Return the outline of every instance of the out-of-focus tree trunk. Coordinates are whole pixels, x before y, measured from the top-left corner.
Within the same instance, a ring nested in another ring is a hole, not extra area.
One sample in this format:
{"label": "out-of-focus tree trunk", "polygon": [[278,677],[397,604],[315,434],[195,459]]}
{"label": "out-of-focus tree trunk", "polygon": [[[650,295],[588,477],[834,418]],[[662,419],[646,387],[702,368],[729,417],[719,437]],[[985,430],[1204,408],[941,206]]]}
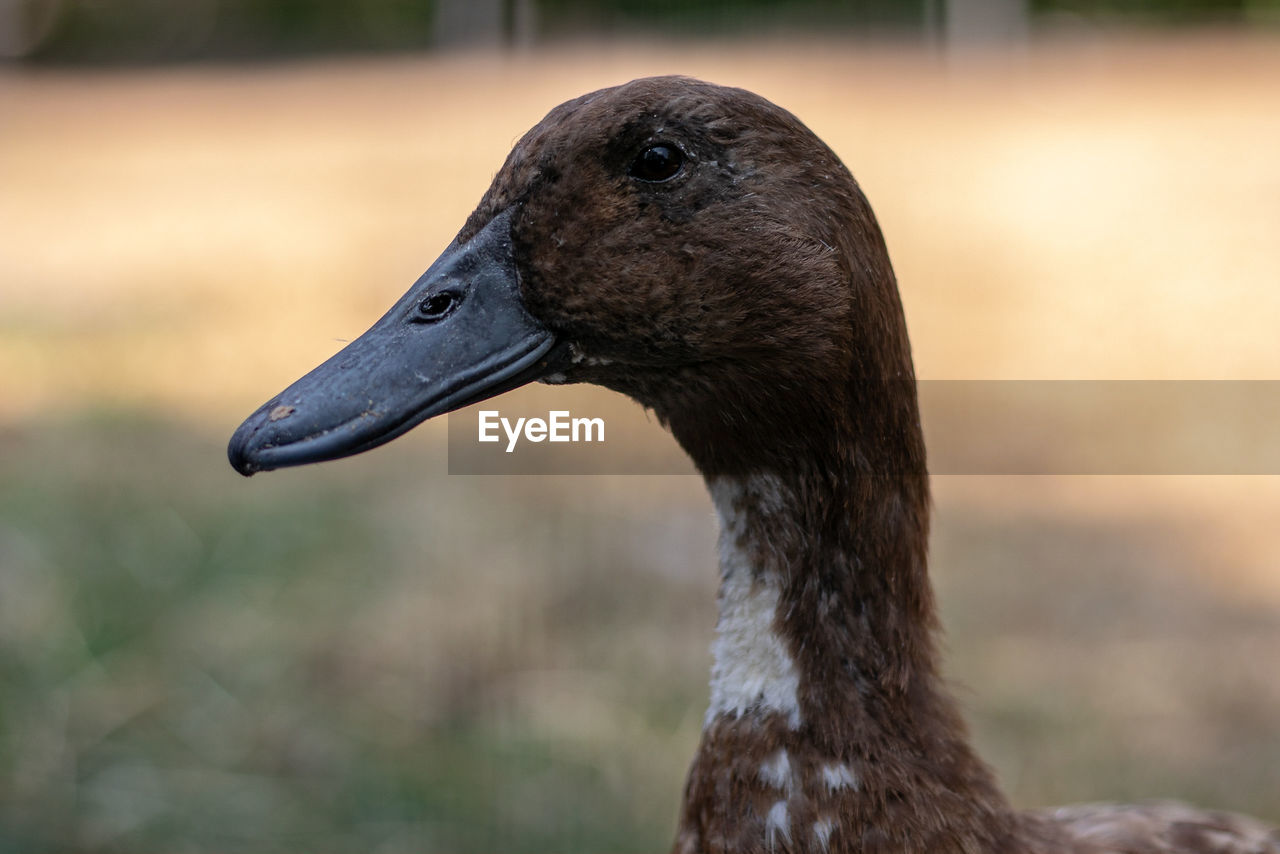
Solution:
{"label": "out-of-focus tree trunk", "polygon": [[1029,32],[1030,9],[1028,0],[946,0],[944,22],[946,43],[955,46],[979,45],[1018,42],[1025,40]]}
{"label": "out-of-focus tree trunk", "polygon": [[496,45],[504,43],[505,30],[505,0],[435,0],[434,39],[439,46],[459,46]]}
{"label": "out-of-focus tree trunk", "polygon": [[0,0],[0,58],[18,58],[34,52],[50,33],[61,9],[62,3],[58,0]]}
{"label": "out-of-focus tree trunk", "polygon": [[519,48],[530,48],[534,43],[537,31],[537,10],[535,0],[514,0],[511,34],[513,45]]}

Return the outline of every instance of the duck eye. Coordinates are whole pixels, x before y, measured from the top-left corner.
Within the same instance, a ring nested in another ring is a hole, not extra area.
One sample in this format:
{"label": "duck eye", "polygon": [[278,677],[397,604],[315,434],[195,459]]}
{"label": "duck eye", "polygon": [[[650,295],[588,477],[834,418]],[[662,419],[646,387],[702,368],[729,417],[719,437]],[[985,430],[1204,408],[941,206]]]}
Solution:
{"label": "duck eye", "polygon": [[442,291],[424,298],[419,304],[416,315],[412,318],[415,322],[426,323],[432,323],[441,320],[453,311],[461,301],[461,294],[453,291]]}
{"label": "duck eye", "polygon": [[647,148],[638,155],[632,164],[628,173],[631,177],[648,182],[662,182],[674,177],[681,169],[684,162],[684,156],[680,149],[672,145],[664,144],[656,144]]}

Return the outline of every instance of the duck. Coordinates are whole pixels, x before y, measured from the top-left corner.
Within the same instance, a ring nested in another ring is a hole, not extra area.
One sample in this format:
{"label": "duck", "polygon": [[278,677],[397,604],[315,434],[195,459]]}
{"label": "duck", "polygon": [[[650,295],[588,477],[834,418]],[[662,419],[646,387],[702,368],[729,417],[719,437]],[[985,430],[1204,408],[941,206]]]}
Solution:
{"label": "duck", "polygon": [[937,609],[927,570],[931,498],[911,350],[898,286],[882,233],[866,196],[838,156],[794,115],[752,92],[683,77],[644,78],[590,93],[557,106],[519,140],[455,238],[402,298],[360,338],[260,407],[235,432],[227,449],[231,465],[243,475],[353,455],[390,441],[423,421],[534,381],[598,384],[638,400],[668,429],[702,475],[719,519],[719,592],[708,707],[679,812],[672,854],[926,854],[1280,854],[1280,831],[1251,818],[1169,802],[1015,810],[971,745],[958,705],[941,676]]}

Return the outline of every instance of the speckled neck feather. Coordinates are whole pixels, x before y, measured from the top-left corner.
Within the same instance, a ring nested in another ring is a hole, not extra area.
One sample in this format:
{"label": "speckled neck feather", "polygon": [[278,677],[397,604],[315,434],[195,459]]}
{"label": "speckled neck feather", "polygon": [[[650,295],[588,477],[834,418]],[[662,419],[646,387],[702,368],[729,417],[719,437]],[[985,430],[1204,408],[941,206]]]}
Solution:
{"label": "speckled neck feather", "polygon": [[708,485],[721,520],[720,619],[714,644],[711,699],[702,742],[688,779],[676,852],[813,851],[1020,851],[1021,837],[1030,831],[1004,801],[986,768],[968,748],[963,724],[936,677],[933,601],[925,570],[929,494],[925,476],[859,473],[848,459],[805,459],[779,470],[711,476]]}

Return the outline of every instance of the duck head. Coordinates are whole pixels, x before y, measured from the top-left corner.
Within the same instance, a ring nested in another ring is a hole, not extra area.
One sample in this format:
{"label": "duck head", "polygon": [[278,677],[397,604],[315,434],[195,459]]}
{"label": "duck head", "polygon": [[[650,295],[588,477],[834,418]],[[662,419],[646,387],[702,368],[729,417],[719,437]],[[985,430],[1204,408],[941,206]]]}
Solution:
{"label": "duck head", "polygon": [[[534,380],[596,383],[627,394],[655,411],[706,474],[727,473],[787,452],[790,444],[837,446],[911,433],[917,430],[911,360],[896,285],[877,223],[852,176],[832,151],[792,115],[753,93],[678,77],[647,78],[585,95],[555,108],[520,140],[456,238],[411,289],[363,336],[260,408],[237,430],[229,446],[230,461],[242,474],[346,456],[385,443],[420,422]],[[912,383],[908,406],[870,405],[885,381]]]}

